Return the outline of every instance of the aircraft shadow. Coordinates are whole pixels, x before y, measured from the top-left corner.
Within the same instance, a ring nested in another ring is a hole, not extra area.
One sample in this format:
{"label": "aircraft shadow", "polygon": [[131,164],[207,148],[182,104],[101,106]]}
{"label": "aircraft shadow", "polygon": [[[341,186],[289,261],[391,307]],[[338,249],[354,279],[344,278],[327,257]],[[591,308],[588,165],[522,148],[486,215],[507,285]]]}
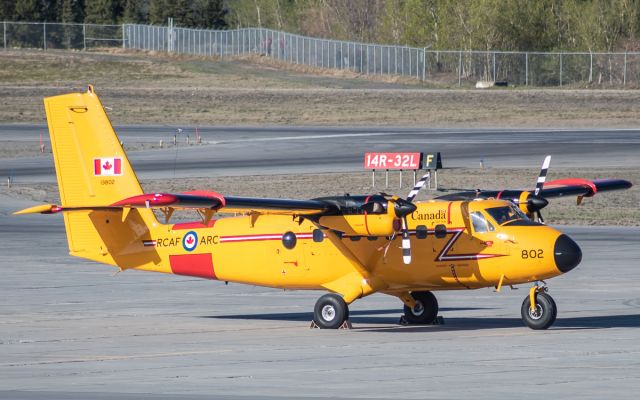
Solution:
{"label": "aircraft shadow", "polygon": [[[353,329],[371,332],[385,332],[394,331],[406,333],[415,332],[425,332],[434,330],[441,331],[454,331],[477,330],[508,328],[526,328],[520,318],[476,317],[447,317],[446,312],[451,311],[461,311],[491,309],[492,308],[441,308],[441,314],[445,320],[445,325],[423,325],[403,326],[399,324],[401,313],[399,309],[367,310],[358,310],[350,311],[350,321],[353,325]],[[559,317],[550,329],[557,330],[604,329],[619,328],[640,328],[640,314],[624,314],[622,315],[610,315],[579,317]],[[311,321],[313,315],[309,312],[302,312],[298,313],[279,313],[257,314],[204,316],[202,318],[246,320],[295,321]],[[388,325],[388,327],[377,327],[373,328],[362,326],[367,324]]]}
{"label": "aircraft shadow", "polygon": [[[510,328],[526,328],[520,318],[500,318],[488,317],[484,318],[472,317],[462,317],[448,318],[444,315],[445,325],[426,325],[404,326],[397,325],[383,328],[369,328],[363,327],[357,329],[372,332],[387,332],[391,330],[408,333],[413,332],[420,332],[432,330],[445,331],[455,331],[476,330]],[[613,315],[599,316],[558,318],[550,329],[553,330],[580,330],[599,329],[622,328],[640,328],[640,314]],[[356,322],[353,318],[352,323]]]}
{"label": "aircraft shadow", "polygon": [[[381,324],[382,323],[397,324],[402,313],[401,308],[395,309],[361,310],[349,310],[350,322]],[[298,313],[279,313],[257,314],[247,314],[225,315],[202,316],[202,318],[225,319],[248,320],[293,321],[310,321],[313,317],[312,312],[300,312]],[[484,310],[492,308],[474,307],[450,307],[448,308],[440,308],[440,312],[457,311]],[[377,317],[374,315],[388,315],[384,317]]]}

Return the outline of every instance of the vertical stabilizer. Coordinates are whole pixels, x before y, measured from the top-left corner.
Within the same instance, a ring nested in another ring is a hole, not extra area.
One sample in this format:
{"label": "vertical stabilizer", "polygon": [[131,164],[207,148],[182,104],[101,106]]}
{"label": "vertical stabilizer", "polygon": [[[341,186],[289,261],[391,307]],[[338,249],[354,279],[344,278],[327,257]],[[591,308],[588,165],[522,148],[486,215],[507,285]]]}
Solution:
{"label": "vertical stabilizer", "polygon": [[[44,101],[62,207],[96,207],[110,205],[120,200],[144,193],[98,97],[90,85],[86,93],[75,93],[45,98]],[[86,210],[64,213],[64,220],[71,254],[111,264],[118,264],[112,258],[126,251],[127,247],[141,236],[148,233],[148,228],[156,219],[150,209],[133,210],[127,217],[122,210],[112,211]]]}

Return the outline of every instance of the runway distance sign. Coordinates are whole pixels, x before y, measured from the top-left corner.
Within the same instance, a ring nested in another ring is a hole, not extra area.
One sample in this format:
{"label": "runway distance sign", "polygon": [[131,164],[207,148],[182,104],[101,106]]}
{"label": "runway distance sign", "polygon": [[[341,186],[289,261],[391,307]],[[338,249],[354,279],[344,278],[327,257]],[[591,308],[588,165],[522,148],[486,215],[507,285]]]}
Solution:
{"label": "runway distance sign", "polygon": [[368,169],[403,170],[401,169],[410,170],[416,170],[421,169],[422,153],[365,153],[364,162],[364,168]]}

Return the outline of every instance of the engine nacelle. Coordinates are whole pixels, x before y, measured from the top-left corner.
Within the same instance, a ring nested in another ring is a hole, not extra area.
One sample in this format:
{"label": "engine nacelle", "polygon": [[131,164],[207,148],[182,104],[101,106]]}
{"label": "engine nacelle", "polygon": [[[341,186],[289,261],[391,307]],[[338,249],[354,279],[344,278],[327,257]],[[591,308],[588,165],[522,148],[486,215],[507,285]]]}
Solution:
{"label": "engine nacelle", "polygon": [[366,236],[391,236],[399,227],[400,221],[392,213],[376,214],[347,215],[327,216],[322,217],[318,220],[321,225],[334,230],[342,232],[349,235]]}

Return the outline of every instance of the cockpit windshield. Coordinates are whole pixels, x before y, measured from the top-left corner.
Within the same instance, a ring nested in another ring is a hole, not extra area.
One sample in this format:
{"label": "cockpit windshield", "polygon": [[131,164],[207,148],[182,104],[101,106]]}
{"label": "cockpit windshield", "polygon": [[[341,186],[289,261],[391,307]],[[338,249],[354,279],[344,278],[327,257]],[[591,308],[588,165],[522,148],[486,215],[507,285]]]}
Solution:
{"label": "cockpit windshield", "polygon": [[500,225],[504,224],[511,221],[525,219],[529,218],[518,208],[512,204],[508,206],[488,208],[485,211]]}

